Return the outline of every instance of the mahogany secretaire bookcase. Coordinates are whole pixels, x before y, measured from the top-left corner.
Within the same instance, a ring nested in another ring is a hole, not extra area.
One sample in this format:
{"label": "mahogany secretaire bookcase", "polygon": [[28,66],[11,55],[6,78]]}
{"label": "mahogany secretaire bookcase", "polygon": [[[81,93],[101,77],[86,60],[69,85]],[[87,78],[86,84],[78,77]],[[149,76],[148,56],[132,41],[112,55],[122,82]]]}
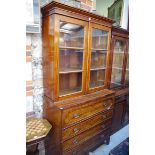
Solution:
{"label": "mahogany secretaire bookcase", "polygon": [[69,6],[53,1],[42,8],[42,29],[43,65],[44,87],[45,91],[44,100],[44,117],[52,124],[54,128],[48,149],[49,154],[60,155],[81,155],[86,154],[100,145],[104,143],[108,143],[110,138],[115,95],[115,91],[111,90],[108,90],[109,86],[113,84],[111,81],[111,62],[112,58],[110,46],[111,46],[111,38],[112,20],[74,7]]}

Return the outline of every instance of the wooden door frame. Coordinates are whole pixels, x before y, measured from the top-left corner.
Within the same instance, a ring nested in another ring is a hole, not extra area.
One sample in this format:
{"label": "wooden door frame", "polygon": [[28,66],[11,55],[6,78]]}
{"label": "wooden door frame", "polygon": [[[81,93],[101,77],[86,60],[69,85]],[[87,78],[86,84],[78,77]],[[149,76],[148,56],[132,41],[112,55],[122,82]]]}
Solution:
{"label": "wooden door frame", "polygon": [[116,40],[120,40],[124,42],[125,44],[123,57],[122,68],[121,84],[119,87],[115,87],[111,89],[120,88],[124,88],[125,84],[125,77],[126,65],[127,61],[128,47],[128,38],[124,38],[119,36],[114,36],[113,34],[111,41],[111,49],[110,64],[110,75],[109,73],[110,77],[110,81],[108,87],[110,88],[111,83],[112,71],[113,61],[114,49]]}
{"label": "wooden door frame", "polygon": [[[111,28],[101,25],[94,23],[89,22],[89,26],[88,39],[88,58],[87,73],[87,79],[88,77],[86,88],[87,92],[89,93],[97,91],[104,89],[108,87],[108,81],[110,80],[107,80],[111,77],[109,76],[110,68],[109,69],[110,62],[110,50],[111,34]],[[90,88],[89,84],[90,82],[90,69],[91,55],[92,39],[92,29],[94,28],[106,31],[108,32],[108,43],[107,47],[106,62],[105,78],[105,80],[104,85],[99,87]]]}
{"label": "wooden door frame", "polygon": [[[87,48],[88,42],[87,44],[88,38],[88,22],[77,19],[74,18],[56,14],[55,17],[55,30],[54,34],[55,46],[55,52],[54,57],[55,61],[54,66],[55,64],[54,70],[55,68],[55,76],[54,74],[55,80],[55,87],[54,91],[55,91],[56,100],[63,100],[68,98],[75,97],[80,95],[84,95],[86,91],[86,77],[87,61],[87,52],[88,46]],[[60,21],[63,21],[69,23],[76,24],[80,25],[84,27],[84,46],[83,57],[82,80],[82,87],[81,91],[68,94],[60,96],[59,95],[59,25]]]}

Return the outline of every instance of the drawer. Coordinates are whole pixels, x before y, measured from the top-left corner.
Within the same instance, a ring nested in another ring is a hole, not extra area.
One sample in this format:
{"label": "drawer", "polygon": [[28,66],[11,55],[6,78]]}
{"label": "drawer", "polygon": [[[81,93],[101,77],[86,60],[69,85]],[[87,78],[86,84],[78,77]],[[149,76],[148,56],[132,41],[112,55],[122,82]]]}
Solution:
{"label": "drawer", "polygon": [[65,127],[75,123],[83,119],[87,119],[86,118],[91,116],[97,113],[108,110],[112,108],[113,108],[113,99],[110,98],[110,99],[94,103],[89,103],[79,106],[64,110],[62,116],[63,117],[62,126]]}
{"label": "drawer", "polygon": [[96,147],[101,146],[99,145],[104,144],[105,140],[110,137],[110,131],[109,129],[104,131],[103,131],[100,133],[91,138],[83,143],[82,143],[79,145],[69,150],[64,151],[63,154],[64,155],[85,155],[89,153],[87,152],[89,152],[96,149]]}
{"label": "drawer", "polygon": [[75,136],[81,133],[82,132],[83,132],[101,123],[106,121],[107,119],[112,118],[112,116],[113,110],[109,110],[109,111],[103,113],[103,112],[97,115],[93,116],[93,117],[81,122],[82,123],[79,123],[69,128],[65,129],[63,129],[62,134],[62,139],[65,140]]}
{"label": "drawer", "polygon": [[91,129],[86,131],[87,132],[84,132],[79,135],[78,135],[71,139],[66,141],[63,143],[62,142],[62,147],[63,151],[73,148],[77,146],[87,140],[100,133],[105,130],[109,128],[110,131],[111,121],[106,121],[108,122],[102,123]]}

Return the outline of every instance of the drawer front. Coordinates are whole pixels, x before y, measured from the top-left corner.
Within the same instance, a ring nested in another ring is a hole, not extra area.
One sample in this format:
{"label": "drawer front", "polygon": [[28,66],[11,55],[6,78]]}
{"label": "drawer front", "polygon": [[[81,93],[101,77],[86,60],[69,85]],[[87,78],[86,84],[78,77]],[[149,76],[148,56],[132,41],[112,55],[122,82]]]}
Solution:
{"label": "drawer front", "polygon": [[104,131],[103,131],[100,133],[91,138],[83,143],[82,143],[79,145],[69,150],[64,151],[63,154],[64,155],[84,155],[89,152],[95,149],[99,146],[105,142],[105,139],[110,137],[110,131],[109,129]]}
{"label": "drawer front", "polygon": [[95,103],[90,103],[79,106],[69,109],[63,111],[63,117],[62,126],[65,127],[77,122],[78,121],[79,121],[86,118],[91,116],[99,112],[105,111],[111,109],[113,106],[113,99],[110,99],[102,101]]}
{"label": "drawer front", "polygon": [[111,121],[106,121],[108,122],[102,123],[99,125],[79,135],[74,137],[74,138],[71,139],[66,141],[62,144],[63,151],[70,149],[77,146],[78,145],[89,139],[98,134],[104,130],[108,128],[109,128],[110,131]]}
{"label": "drawer front", "polygon": [[77,135],[84,131],[93,127],[101,123],[106,121],[107,119],[112,118],[112,116],[113,110],[110,110],[104,113],[101,113],[91,118],[87,119],[87,120],[77,124],[69,128],[63,130],[62,133],[62,139],[65,140],[72,137]]}

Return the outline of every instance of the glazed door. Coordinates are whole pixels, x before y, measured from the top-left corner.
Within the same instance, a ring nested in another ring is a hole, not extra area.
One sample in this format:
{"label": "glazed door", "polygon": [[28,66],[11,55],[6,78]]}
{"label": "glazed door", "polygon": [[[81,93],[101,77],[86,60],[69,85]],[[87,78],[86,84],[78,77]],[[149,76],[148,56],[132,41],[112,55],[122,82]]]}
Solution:
{"label": "glazed door", "polygon": [[127,45],[127,43],[126,39],[121,38],[117,37],[115,37],[115,39],[113,41],[113,47],[112,54],[113,56],[112,61],[112,65],[111,82],[110,87],[113,88],[122,87],[124,83],[125,68],[126,62]]}
{"label": "glazed door", "polygon": [[87,42],[86,38],[88,29],[87,22],[86,22],[72,18],[61,16],[56,16],[58,25],[57,24],[58,30],[58,50],[57,55],[58,59],[57,63],[58,67],[58,74],[57,72],[58,78],[57,93],[59,98],[66,98],[76,96],[80,94],[84,94],[85,89],[86,63],[86,59],[87,53],[86,55]]}
{"label": "glazed door", "polygon": [[109,48],[110,48],[109,46],[111,34],[111,32],[110,28],[95,24],[90,23],[89,36],[89,49],[88,68],[88,82],[87,87],[88,91],[92,91],[100,90],[106,87],[107,86],[108,74],[108,70]]}
{"label": "glazed door", "polygon": [[127,50],[126,57],[126,64],[125,77],[125,86],[129,86],[129,54]]}

